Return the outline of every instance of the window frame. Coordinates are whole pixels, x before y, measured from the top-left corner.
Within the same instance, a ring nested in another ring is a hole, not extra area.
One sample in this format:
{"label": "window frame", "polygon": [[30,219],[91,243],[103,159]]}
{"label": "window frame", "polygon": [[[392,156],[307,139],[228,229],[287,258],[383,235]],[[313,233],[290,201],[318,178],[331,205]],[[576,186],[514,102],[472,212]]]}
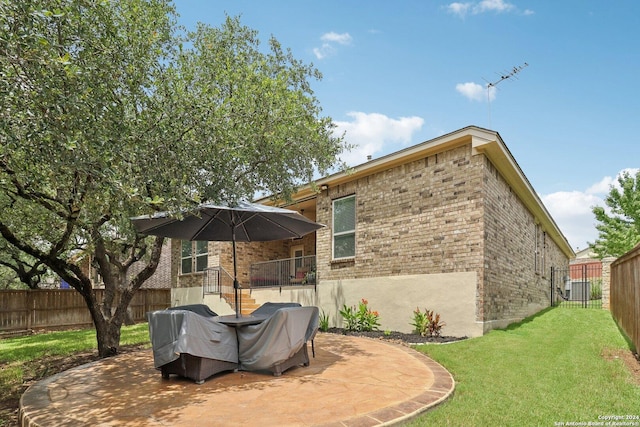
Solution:
{"label": "window frame", "polygon": [[[202,273],[208,266],[208,241],[188,241],[182,240],[181,242],[180,275],[184,275]],[[185,248],[189,243],[191,247],[188,256],[185,256]],[[185,271],[185,261],[189,260],[189,271]],[[204,264],[201,263],[204,258]]]}
{"label": "window frame", "polygon": [[[355,204],[356,195],[354,194],[332,200],[332,260],[339,261],[355,259],[356,247],[356,235],[357,221],[356,202]],[[353,220],[354,228],[352,229],[336,232],[336,204],[349,199],[354,199]],[[341,237],[348,236],[353,235],[353,254],[348,256],[336,257],[336,237]]]}
{"label": "window frame", "polygon": [[546,276],[545,272],[546,268],[546,233],[543,229],[541,225],[536,223],[534,233],[534,270],[535,274],[539,275]]}

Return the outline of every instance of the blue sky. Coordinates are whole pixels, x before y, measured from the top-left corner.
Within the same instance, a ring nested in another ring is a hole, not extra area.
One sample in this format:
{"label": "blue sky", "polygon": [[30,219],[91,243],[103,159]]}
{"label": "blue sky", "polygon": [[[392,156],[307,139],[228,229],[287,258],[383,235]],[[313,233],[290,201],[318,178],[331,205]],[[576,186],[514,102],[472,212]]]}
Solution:
{"label": "blue sky", "polygon": [[[352,166],[364,162],[368,154],[375,158],[473,124],[499,132],[520,166],[574,249],[585,247],[597,237],[591,207],[604,204],[603,199],[621,170],[640,168],[640,91],[636,82],[640,74],[640,0],[597,1],[585,0],[541,1],[492,0],[460,2],[414,0],[386,1],[324,0],[268,1],[260,0],[176,0],[179,23],[192,30],[198,20],[219,27],[226,17],[240,15],[243,24],[257,30],[263,44],[272,35],[299,60],[313,64],[323,73],[323,80],[312,85],[325,115],[331,117],[349,141],[359,147],[343,156]],[[509,74],[516,67],[523,67],[515,76],[503,81],[487,96],[487,84]]]}

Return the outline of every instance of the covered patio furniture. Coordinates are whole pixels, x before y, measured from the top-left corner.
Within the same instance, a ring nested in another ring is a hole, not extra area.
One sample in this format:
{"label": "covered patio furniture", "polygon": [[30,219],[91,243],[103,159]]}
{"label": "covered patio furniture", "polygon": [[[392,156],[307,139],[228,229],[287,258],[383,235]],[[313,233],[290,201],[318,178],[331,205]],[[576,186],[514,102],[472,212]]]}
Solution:
{"label": "covered patio furniture", "polygon": [[284,307],[278,309],[268,318],[260,324],[242,327],[238,331],[239,355],[240,369],[250,371],[270,371],[275,376],[279,376],[289,368],[300,365],[308,366],[310,362],[306,343],[314,338],[319,326],[319,311],[317,307]]}
{"label": "covered patio furniture", "polygon": [[162,236],[171,238],[194,241],[232,241],[232,248],[233,270],[236,317],[240,317],[241,309],[236,257],[236,242],[271,241],[299,238],[325,226],[315,222],[292,210],[240,201],[229,205],[217,205],[206,203],[199,206],[194,210],[180,213],[158,212],[151,216],[141,216],[131,219],[137,231],[143,234]]}
{"label": "covered patio furniture", "polygon": [[215,317],[208,317],[189,310],[177,310],[173,309],[151,312],[147,314],[155,368],[161,370],[162,378],[169,378],[170,374],[175,374],[191,379],[200,384],[207,378],[217,373],[238,368],[238,342],[235,328],[227,326],[217,321]]}
{"label": "covered patio furniture", "polygon": [[292,302],[282,302],[276,303],[270,302],[266,302],[258,308],[251,313],[252,316],[261,315],[265,315],[270,316],[274,314],[277,310],[281,308],[292,307],[301,307],[301,304]]}
{"label": "covered patio furniture", "polygon": [[203,304],[190,304],[186,305],[166,308],[168,310],[182,310],[191,311],[202,316],[209,317],[214,317],[219,315],[211,310],[207,305]]}

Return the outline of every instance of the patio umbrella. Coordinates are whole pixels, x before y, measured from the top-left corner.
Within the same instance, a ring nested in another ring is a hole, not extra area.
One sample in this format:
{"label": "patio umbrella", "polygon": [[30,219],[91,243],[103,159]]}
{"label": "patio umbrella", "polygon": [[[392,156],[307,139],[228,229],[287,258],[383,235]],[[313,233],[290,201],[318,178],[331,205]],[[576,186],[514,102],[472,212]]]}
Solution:
{"label": "patio umbrella", "polygon": [[237,278],[236,251],[236,242],[267,241],[281,240],[301,237],[324,226],[308,219],[295,211],[241,201],[234,205],[201,204],[195,210],[181,213],[181,218],[168,212],[161,212],[153,215],[131,218],[137,231],[143,234],[153,235],[192,241],[231,241],[233,250],[234,285],[236,317],[239,315],[238,294],[239,285]]}

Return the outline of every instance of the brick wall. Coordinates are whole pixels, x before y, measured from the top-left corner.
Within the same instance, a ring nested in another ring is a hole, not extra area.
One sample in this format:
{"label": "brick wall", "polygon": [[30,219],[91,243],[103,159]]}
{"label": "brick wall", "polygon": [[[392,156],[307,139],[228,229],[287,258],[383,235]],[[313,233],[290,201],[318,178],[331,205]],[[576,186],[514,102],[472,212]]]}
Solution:
{"label": "brick wall", "polygon": [[[531,213],[488,159],[483,160],[485,246],[484,263],[484,273],[479,284],[479,300],[477,318],[486,322],[502,319],[521,319],[550,305],[550,289],[549,276],[551,267],[566,268],[568,260],[553,241]],[[536,247],[539,253],[536,258]]]}
{"label": "brick wall", "polygon": [[[477,271],[482,267],[482,202],[481,197],[482,171],[473,165],[476,161],[471,154],[471,145],[462,146],[366,177],[346,184],[330,188],[317,198],[317,221],[328,225],[317,232],[317,250],[320,275],[325,280],[362,278],[398,275]],[[354,260],[331,262],[331,200],[352,194],[356,195],[356,255]]]}
{"label": "brick wall", "polygon": [[160,260],[157,268],[154,274],[148,279],[145,282],[142,286],[142,288],[152,289],[171,288],[172,279],[171,262],[171,247],[169,239],[165,239],[165,242],[163,246]]}
{"label": "brick wall", "polygon": [[[241,285],[249,283],[250,269],[251,264],[257,262],[291,258],[290,249],[293,246],[303,245],[305,255],[311,255],[315,253],[315,234],[311,233],[300,239],[270,242],[236,242],[236,256],[238,279]],[[208,246],[209,257],[208,266],[221,266],[233,277],[233,254],[231,242],[221,242],[211,241]],[[185,287],[202,286],[202,273],[193,273],[178,276],[178,287]],[[174,247],[174,267],[178,273],[180,269],[180,241],[175,239]]]}
{"label": "brick wall", "polygon": [[[317,220],[328,226],[317,232],[318,267],[322,280],[332,280],[419,274],[476,272],[478,276],[476,320],[490,323],[495,320],[518,320],[536,312],[550,304],[548,276],[551,266],[566,267],[568,260],[540,226],[536,229],[537,221],[498,171],[484,155],[472,155],[471,145],[468,144],[323,191],[317,200]],[[356,195],[356,256],[352,261],[331,261],[331,201],[352,194]],[[536,261],[536,236],[539,253]]]}

